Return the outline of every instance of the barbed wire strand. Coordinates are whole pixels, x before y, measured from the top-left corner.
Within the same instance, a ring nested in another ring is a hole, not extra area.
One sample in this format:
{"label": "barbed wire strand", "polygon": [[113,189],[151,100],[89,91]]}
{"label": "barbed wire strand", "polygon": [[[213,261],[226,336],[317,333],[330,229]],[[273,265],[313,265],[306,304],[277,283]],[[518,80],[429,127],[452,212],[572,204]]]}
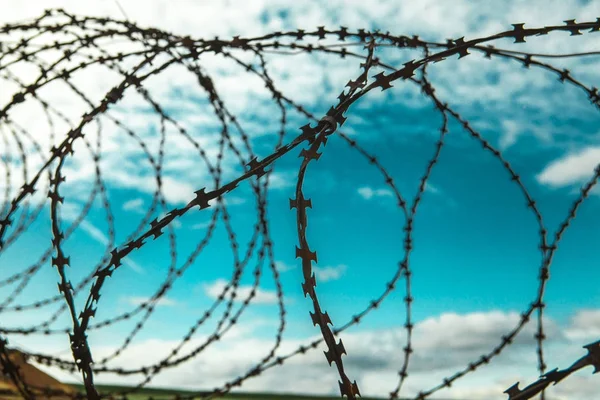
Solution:
{"label": "barbed wire strand", "polygon": [[[417,210],[445,142],[450,120],[458,122],[463,130],[498,160],[523,195],[527,209],[532,212],[539,229],[541,259],[538,292],[516,326],[501,338],[500,343],[490,352],[427,391],[421,391],[414,399],[422,400],[491,361],[513,342],[535,311],[537,315],[536,346],[540,379],[520,391],[517,383],[505,391],[510,400],[530,399],[538,394],[544,399],[545,389],[585,366],[593,365],[595,374],[600,368],[600,341],[584,346],[589,353],[566,369],[547,372],[543,349],[546,336],[543,327],[544,294],[552,260],[563,235],[600,177],[600,163],[574,203],[550,242],[540,210],[509,162],[451,106],[439,99],[427,75],[427,66],[455,55],[460,59],[475,51],[490,59],[504,59],[556,73],[559,79],[583,90],[592,104],[600,108],[598,88],[585,86],[567,70],[556,68],[539,59],[584,57],[600,54],[596,51],[559,54],[528,53],[497,48],[484,44],[508,37],[521,44],[529,37],[567,32],[574,36],[600,31],[600,17],[593,22],[564,21],[564,25],[528,29],[522,24],[513,24],[513,29],[475,40],[450,39],[445,43],[424,42],[417,36],[394,36],[388,32],[340,29],[330,30],[275,32],[260,37],[205,40],[179,36],[153,28],[142,28],[131,22],[118,0],[114,0],[126,20],[75,16],[63,10],[49,10],[30,22],[10,24],[0,28],[0,35],[20,35],[20,41],[0,40],[0,77],[18,87],[11,101],[0,109],[0,135],[6,153],[2,158],[6,184],[0,218],[0,255],[42,215],[45,198],[28,217],[31,198],[45,169],[48,179],[47,197],[49,201],[52,243],[36,263],[0,281],[0,288],[20,282],[0,305],[0,312],[36,310],[53,305],[60,305],[49,319],[31,327],[0,327],[1,335],[52,335],[69,333],[71,360],[29,351],[24,352],[30,360],[71,372],[80,371],[87,399],[126,397],[141,390],[162,371],[181,365],[195,357],[231,330],[257,294],[266,255],[275,283],[280,320],[273,346],[261,361],[236,378],[213,390],[174,396],[178,399],[220,397],[270,368],[284,364],[290,358],[324,345],[326,361],[337,366],[340,394],[352,400],[361,395],[358,384],[347,375],[341,356],[347,353],[339,334],[358,323],[387,298],[401,278],[405,278],[406,343],[398,382],[389,397],[396,400],[408,375],[413,333],[410,255],[414,245],[412,235]],[[319,300],[313,266],[317,264],[317,251],[310,248],[306,232],[309,219],[306,210],[314,205],[305,194],[304,185],[310,163],[318,161],[329,138],[341,138],[380,172],[404,216],[403,258],[385,288],[365,309],[337,328]],[[440,134],[412,202],[408,204],[379,160],[341,130],[350,106],[374,89],[389,90],[397,80],[416,85],[441,115]],[[128,369],[107,366],[123,354],[151,316],[159,302],[192,265],[210,241],[218,220],[222,218],[233,253],[234,274],[209,308],[165,358],[154,364]],[[294,199],[290,199],[290,209],[295,209],[299,243],[295,254],[302,264],[302,291],[312,302],[311,322],[320,329],[322,337],[284,356],[276,356],[286,324],[284,298],[268,224],[266,197],[274,162],[306,142],[308,147],[301,150]],[[100,166],[103,122],[110,123],[136,141],[155,173],[156,186],[151,204],[137,228],[117,247],[114,220]],[[310,53],[362,59],[360,75],[347,83],[335,106],[319,119],[276,88],[264,54],[289,55]],[[217,91],[210,74],[202,69],[201,55],[215,54],[235,63],[263,81],[281,114],[278,141],[272,153],[260,160],[252,148],[250,138]],[[166,278],[154,295],[126,313],[92,324],[105,282],[134,252],[162,235],[165,227],[168,231],[170,262]],[[144,87],[144,82],[174,65],[181,65],[195,76],[221,126],[216,165],[212,164],[205,149]],[[200,189],[184,208],[168,209],[162,178],[169,127],[174,128],[206,164],[215,186],[214,190]],[[98,194],[106,215],[108,230],[104,254],[91,271],[73,287],[66,272],[71,260],[62,246],[88,216]],[[92,156],[95,178],[89,198],[70,226],[63,232],[58,205],[64,202],[60,187],[66,180],[61,171],[79,138]],[[119,102],[130,87],[135,89],[159,117],[158,157],[152,156],[144,140],[108,109]],[[240,259],[239,246],[227,209],[226,196],[247,180],[256,198],[257,218],[244,258]],[[176,236],[173,221],[198,206],[199,210],[214,208],[204,236],[182,266],[177,268]],[[98,104],[78,89],[71,76],[99,64],[123,78]],[[112,353],[95,362],[86,334],[131,319],[144,311],[141,319]],[[83,395],[41,388],[26,380],[12,360],[5,337],[0,337],[0,364],[22,398],[32,399],[39,395],[79,398]],[[53,253],[51,261],[60,276],[59,295],[27,304],[14,304]],[[41,143],[11,116],[12,109],[28,101],[41,107],[49,127],[50,156],[45,158]],[[60,80],[89,108],[78,123],[69,118],[38,93],[42,88]],[[115,393],[100,393],[94,385],[94,374],[144,375],[135,387]],[[404,63],[402,68],[393,68],[376,57],[378,48],[421,49],[423,57]],[[179,354],[227,296],[225,309],[214,330],[199,346]],[[237,311],[233,311],[243,272],[257,249],[254,283]],[[244,172],[230,182],[222,183],[222,164],[226,148],[232,150]],[[315,124],[300,126],[301,134],[284,144],[288,115],[287,106]],[[10,153],[15,143],[24,182],[17,197],[9,201],[15,161]],[[28,63],[40,70],[39,77],[28,85],[9,68]],[[27,139],[42,159],[40,170],[31,178],[28,168],[28,154],[23,139]],[[144,49],[113,53],[98,42],[109,39],[112,43],[131,43]],[[72,323],[72,328],[50,328],[67,309]],[[79,313],[74,298],[90,283],[89,295]],[[341,43],[322,45],[300,43],[306,39],[321,40],[334,37]],[[84,129],[96,125],[96,150],[85,136]],[[258,59],[258,67],[236,56],[240,50]],[[70,129],[64,137],[57,137],[57,119]],[[36,40],[61,34],[61,38],[48,44],[31,43]],[[63,54],[51,63],[41,57],[52,51]],[[20,206],[21,215],[11,235],[6,236]],[[347,50],[358,45],[363,46],[367,56]],[[232,137],[230,126],[235,127],[240,139]],[[378,67],[383,70],[369,78],[369,73]],[[149,221],[157,209],[162,215]],[[242,142],[246,157],[237,146]],[[130,59],[133,66],[123,67]]]}

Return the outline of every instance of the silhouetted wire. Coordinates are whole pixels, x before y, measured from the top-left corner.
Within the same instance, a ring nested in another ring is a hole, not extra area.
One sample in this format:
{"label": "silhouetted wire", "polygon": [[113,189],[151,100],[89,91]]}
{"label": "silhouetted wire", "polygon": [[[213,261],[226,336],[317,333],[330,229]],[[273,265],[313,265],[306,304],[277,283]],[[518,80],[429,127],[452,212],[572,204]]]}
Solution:
{"label": "silhouetted wire", "polygon": [[[600,368],[600,341],[584,346],[589,353],[566,369],[547,372],[544,358],[543,299],[552,260],[562,236],[600,177],[600,163],[574,203],[551,241],[540,210],[513,167],[468,121],[439,98],[427,76],[427,66],[458,54],[460,59],[475,51],[491,59],[501,58],[553,72],[561,80],[581,89],[593,105],[600,108],[598,88],[586,86],[565,69],[556,68],[538,59],[592,56],[600,52],[557,54],[526,53],[482,45],[501,38],[512,38],[519,44],[529,37],[563,31],[575,36],[600,31],[600,21],[579,23],[569,19],[564,25],[530,29],[516,23],[511,30],[475,40],[450,39],[445,43],[432,43],[412,37],[360,30],[353,32],[344,27],[334,30],[275,32],[260,37],[204,40],[178,36],[153,28],[142,28],[131,22],[118,0],[114,0],[126,21],[93,17],[78,17],[61,10],[49,10],[35,20],[0,27],[0,34],[19,34],[21,41],[0,41],[0,78],[19,87],[9,103],[0,108],[0,139],[7,153],[2,159],[6,184],[0,216],[0,255],[37,219],[46,203],[45,198],[28,218],[30,201],[43,172],[47,169],[52,243],[34,264],[0,281],[0,288],[20,282],[0,305],[0,312],[37,310],[63,302],[47,320],[32,326],[0,327],[0,335],[52,335],[69,333],[71,361],[53,355],[22,351],[33,361],[72,373],[79,370],[87,399],[124,398],[141,390],[163,371],[180,365],[194,358],[232,329],[256,295],[266,261],[275,282],[280,319],[274,344],[264,357],[240,376],[211,391],[173,396],[178,399],[221,397],[249,379],[294,357],[324,345],[326,360],[338,368],[340,394],[354,400],[361,395],[357,382],[348,377],[341,357],[347,352],[339,335],[378,307],[404,277],[406,343],[398,381],[388,397],[397,400],[408,374],[413,339],[411,255],[415,217],[430,176],[442,152],[450,121],[458,122],[464,131],[495,157],[518,188],[538,224],[540,256],[539,286],[534,300],[521,315],[520,321],[492,350],[432,388],[418,393],[415,399],[424,399],[491,361],[513,342],[535,311],[537,315],[536,346],[540,379],[520,391],[517,383],[506,390],[510,400],[530,399],[538,394],[544,399],[545,389],[590,364],[596,373]],[[318,254],[310,248],[306,232],[309,220],[306,209],[314,206],[303,190],[309,164],[319,159],[327,142],[335,137],[341,139],[379,171],[405,218],[402,259],[380,294],[366,308],[336,328],[319,299],[313,267]],[[357,140],[340,131],[350,107],[373,89],[389,90],[399,80],[418,86],[424,96],[430,100],[441,117],[438,139],[411,203],[400,193],[393,179],[377,158],[361,147]],[[168,355],[154,364],[127,368],[108,367],[107,363],[121,357],[148,321],[159,302],[192,265],[210,241],[218,220],[222,220],[233,254],[234,273],[215,300]],[[312,303],[311,322],[320,329],[322,338],[303,345],[287,355],[276,356],[286,324],[284,295],[276,265],[267,214],[267,195],[274,162],[305,142],[295,188],[295,198],[290,200],[290,209],[295,209],[299,245],[295,249],[302,266],[302,290]],[[101,171],[102,125],[107,121],[136,142],[155,173],[156,186],[152,202],[137,228],[119,246],[115,246],[114,218]],[[361,60],[359,77],[349,81],[338,96],[338,102],[322,117],[315,116],[277,89],[269,71],[266,53],[284,55],[315,53]],[[278,107],[280,127],[274,151],[260,161],[239,119],[222,100],[210,74],[202,67],[200,56],[216,53],[261,79]],[[132,253],[163,234],[167,228],[170,260],[167,275],[155,293],[135,309],[92,324],[104,284]],[[191,72],[208,98],[208,103],[221,125],[216,164],[212,163],[202,145],[144,88],[144,81],[177,64]],[[185,207],[168,210],[162,176],[169,128],[175,129],[204,162],[215,184],[214,190],[198,189]],[[71,260],[62,246],[85,219],[99,194],[109,230],[102,259],[73,287],[66,273]],[[63,233],[60,217],[62,169],[75,144],[80,138],[92,157],[95,178],[90,195],[80,213]],[[121,118],[108,111],[133,87],[160,119],[158,157],[153,157],[143,139]],[[226,196],[247,180],[256,199],[257,219],[243,258],[227,207]],[[205,234],[181,267],[177,268],[176,235],[172,222],[192,209],[203,210],[214,207]],[[71,78],[78,72],[100,64],[122,77],[122,82],[109,91],[98,104],[79,90]],[[112,353],[94,361],[86,334],[138,316],[142,316]],[[60,276],[59,295],[26,304],[14,304],[49,258]],[[11,117],[12,109],[25,101],[42,108],[50,130],[48,158],[37,139]],[[69,118],[37,91],[56,80],[65,84],[89,108],[78,123]],[[49,392],[24,378],[11,358],[7,340],[0,336],[0,363],[21,397],[32,399]],[[93,376],[104,373],[145,376],[137,385],[119,392],[98,393]],[[376,56],[379,47],[420,50],[423,56],[396,68],[383,62]],[[222,183],[222,163],[226,149],[233,151],[244,173],[230,182]],[[238,309],[234,309],[242,275],[257,250],[253,285]],[[213,332],[199,344],[191,345],[191,340],[224,300],[227,305]],[[313,123],[299,127],[302,133],[284,145],[289,107]],[[27,63],[41,71],[34,83],[25,83],[8,68]],[[145,50],[114,53],[96,42],[107,38],[113,43],[137,43]],[[43,164],[32,179],[28,170],[26,142],[31,142]],[[21,163],[23,184],[18,195],[9,201],[15,158]],[[340,43],[321,45],[299,43],[306,38],[324,39],[335,36]],[[91,282],[84,308],[78,312],[74,298]],[[66,310],[70,314],[71,328],[50,328]],[[82,130],[95,124],[97,133],[95,149]],[[60,39],[44,45],[30,42],[60,32]],[[230,50],[240,50],[252,55],[258,64],[242,60]],[[56,120],[71,128],[64,137],[57,136]],[[43,58],[45,51],[60,51],[63,55],[52,62]],[[347,50],[362,45],[367,55]],[[11,138],[17,148],[17,157],[11,157]],[[13,217],[21,206],[21,216],[15,227]],[[58,394],[72,398],[83,397],[58,390]],[[149,221],[156,210],[162,215]],[[78,65],[64,66],[78,58]],[[13,226],[13,233],[7,237],[8,227]],[[94,48],[99,55],[85,53]],[[134,66],[123,67],[130,59]]]}

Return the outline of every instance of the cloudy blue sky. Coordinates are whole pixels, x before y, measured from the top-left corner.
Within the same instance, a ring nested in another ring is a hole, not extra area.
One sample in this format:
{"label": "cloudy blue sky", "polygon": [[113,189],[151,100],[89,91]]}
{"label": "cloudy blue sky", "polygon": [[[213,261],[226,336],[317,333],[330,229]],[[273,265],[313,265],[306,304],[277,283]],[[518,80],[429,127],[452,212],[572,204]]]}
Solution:
{"label": "cloudy blue sky", "polygon": [[[537,295],[540,256],[537,221],[504,166],[453,120],[414,223],[414,249],[411,259],[415,351],[402,395],[429,389],[493,349]],[[600,159],[599,114],[580,89],[558,82],[555,74],[537,68],[525,69],[515,61],[488,60],[475,52],[462,60],[455,57],[429,67],[429,75],[439,97],[470,122],[511,164],[538,205],[551,238]],[[513,22],[533,27],[560,24],[563,20],[594,21],[600,14],[600,4],[582,1],[460,1],[382,2],[376,7],[361,1],[300,2],[272,1],[120,1],[131,21],[198,38],[256,36],[278,30],[327,28],[374,29],[441,42],[462,36],[471,39],[510,29]],[[339,137],[331,137],[320,160],[308,168],[304,194],[312,200],[307,240],[319,256],[315,269],[318,296],[336,328],[343,325],[381,295],[403,256],[403,215],[381,173]],[[564,368],[584,354],[582,347],[600,337],[600,319],[597,260],[599,191],[595,190],[582,206],[556,252],[546,292],[547,365]],[[404,198],[412,199],[438,139],[441,117],[413,83],[397,81],[391,91],[370,93],[350,108],[343,130],[386,167]],[[234,258],[222,220],[208,245],[157,306],[157,310],[128,349],[109,366],[146,366],[170,351],[211,304],[232,275]],[[152,381],[153,386],[211,389],[237,377],[270,351],[279,323],[275,280],[265,263],[257,297],[224,339],[182,366],[164,372]],[[285,297],[287,325],[279,355],[284,355],[320,336],[310,319],[311,302],[302,296],[302,269],[294,254],[297,243],[295,213],[289,209],[300,161],[298,148],[275,163],[268,200],[270,230]],[[344,357],[350,379],[356,379],[363,395],[385,395],[396,386],[405,342],[404,281],[380,307],[340,336],[349,354]],[[139,144],[108,119],[103,119],[102,169],[119,245],[136,229],[150,205],[156,185],[152,169]],[[347,81],[358,77],[360,60],[326,55],[267,55],[274,82],[283,93],[319,117],[333,105]],[[261,158],[271,153],[277,141],[279,113],[262,82],[229,60],[208,56],[201,59],[228,107],[236,114]],[[100,321],[128,311],[154,294],[171,266],[167,234],[129,256],[104,287],[96,319]],[[218,152],[219,126],[193,76],[178,66],[147,81],[150,94],[201,143],[213,163]],[[520,333],[519,340],[492,363],[437,394],[441,398],[504,399],[502,392],[518,380],[523,388],[538,376],[533,321]],[[197,151],[169,125],[163,169],[163,193],[169,209],[183,206],[195,197],[194,190],[215,187]],[[245,383],[243,390],[270,391],[274,386],[295,393],[339,394],[335,368],[328,366],[321,350],[314,350]],[[107,216],[99,200],[64,248],[72,263],[67,275],[75,285],[100,261],[108,242]],[[3,279],[36,263],[51,244],[49,210],[47,206],[32,227],[0,255]],[[88,149],[80,145],[65,167],[63,229],[77,217],[90,194],[95,172]],[[1,23],[33,18],[52,6],[83,15],[124,17],[115,1],[2,1]],[[138,94],[131,92],[110,113],[142,137],[153,157],[158,156],[160,121]],[[516,45],[507,40],[494,43],[495,47],[541,53],[560,53],[598,50],[593,33],[577,37],[557,33]],[[243,257],[257,217],[256,205],[247,182],[225,198]],[[205,236],[212,209],[190,212],[173,223],[179,269]],[[56,295],[57,274],[48,260],[10,306],[30,304]],[[75,74],[72,81],[96,102],[121,79],[117,73],[98,67]],[[11,118],[49,149],[49,126],[38,105],[27,102],[12,110]],[[547,392],[551,400],[588,398],[600,384],[587,368]],[[88,333],[97,359],[113,353],[140,318]],[[10,343],[31,351],[69,357],[67,336],[9,336]],[[88,109],[67,87],[56,82],[39,95],[75,120]],[[589,86],[598,86],[597,58],[548,60]],[[2,311],[2,327],[32,326],[48,318],[63,304],[59,302],[32,312]],[[0,154],[13,165],[10,186],[17,187],[24,182],[17,144],[7,126],[0,125],[3,138]],[[213,331],[225,308],[221,305],[184,350],[198,345]],[[419,53],[378,48],[383,61],[398,67]],[[290,110],[284,142],[293,140],[307,120]],[[257,259],[255,252],[244,272],[237,298],[248,296]],[[241,171],[231,151],[223,160],[224,180],[234,179]],[[19,86],[2,74],[0,104],[8,103]],[[10,70],[26,82],[36,78],[36,70],[23,65]],[[142,378],[98,375],[97,382],[136,383]],[[122,42],[106,45],[111,52],[132,50],[132,45]],[[0,288],[2,302],[18,287],[19,281]],[[47,367],[58,378],[74,382],[81,378]],[[32,156],[27,165],[31,173],[42,166],[39,156]],[[4,194],[6,162],[0,165],[0,193]],[[64,122],[55,120],[58,137],[69,130]],[[69,327],[66,312],[51,327]],[[90,285],[76,303],[82,309]],[[7,44],[19,39],[0,36]]]}

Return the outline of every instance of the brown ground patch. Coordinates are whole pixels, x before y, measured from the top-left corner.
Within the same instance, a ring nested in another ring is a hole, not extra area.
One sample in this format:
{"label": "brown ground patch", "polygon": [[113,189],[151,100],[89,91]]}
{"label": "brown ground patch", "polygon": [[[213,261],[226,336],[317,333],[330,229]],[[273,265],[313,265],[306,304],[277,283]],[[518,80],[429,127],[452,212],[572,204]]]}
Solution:
{"label": "brown ground patch", "polygon": [[[26,384],[42,388],[47,388],[53,390],[61,390],[68,393],[74,393],[77,391],[71,387],[60,382],[27,362],[27,356],[19,351],[17,350],[9,350],[9,356],[13,363],[20,368],[19,371],[21,376]],[[4,390],[11,390],[16,391],[16,389],[10,380],[10,378],[0,375],[0,393]],[[0,400],[11,400],[21,398],[20,396],[11,396],[0,394]],[[36,398],[42,399],[46,399],[47,397],[41,395],[42,391],[34,391]],[[59,398],[53,395],[52,399],[59,400]]]}

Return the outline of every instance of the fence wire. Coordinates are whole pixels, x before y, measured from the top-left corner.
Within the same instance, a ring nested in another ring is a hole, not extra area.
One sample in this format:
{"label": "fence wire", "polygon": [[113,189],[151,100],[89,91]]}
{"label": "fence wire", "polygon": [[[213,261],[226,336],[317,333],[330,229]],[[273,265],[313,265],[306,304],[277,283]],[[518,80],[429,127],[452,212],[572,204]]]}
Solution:
{"label": "fence wire", "polygon": [[[347,352],[340,337],[346,329],[357,324],[403,282],[406,344],[403,363],[389,399],[398,399],[409,370],[413,331],[410,257],[413,246],[413,223],[429,178],[442,152],[450,121],[458,122],[471,137],[502,163],[511,181],[519,188],[527,208],[537,219],[541,257],[538,292],[517,323],[490,351],[430,389],[420,392],[414,399],[423,400],[488,363],[510,345],[531,318],[535,317],[539,380],[520,390],[517,383],[506,390],[509,400],[529,399],[539,394],[543,400],[545,389],[588,365],[600,370],[600,341],[584,346],[588,353],[568,368],[548,371],[544,356],[544,295],[551,263],[561,238],[600,176],[600,163],[591,179],[584,185],[558,230],[550,237],[539,208],[509,161],[464,118],[439,98],[427,75],[427,66],[457,55],[461,59],[474,51],[492,60],[503,59],[555,73],[560,81],[578,87],[595,107],[600,107],[598,88],[586,86],[565,69],[557,68],[544,61],[545,55],[504,50],[490,44],[506,37],[522,44],[528,37],[569,32],[573,37],[600,31],[600,18],[590,22],[565,21],[561,25],[531,28],[516,23],[507,31],[472,40],[461,38],[441,43],[427,42],[416,36],[397,36],[379,31],[336,29],[299,30],[267,34],[259,37],[205,40],[179,36],[156,29],[145,29],[127,21],[76,16],[60,9],[47,11],[34,21],[6,25],[0,28],[0,77],[18,87],[10,102],[0,108],[0,130],[3,146],[8,149],[10,140],[16,143],[24,181],[16,197],[9,201],[15,163],[10,153],[2,157],[5,173],[5,201],[0,212],[0,253],[4,253],[38,217],[46,204],[45,198],[30,214],[30,198],[39,190],[46,194],[50,206],[52,242],[36,263],[0,281],[0,288],[19,282],[0,306],[0,311],[24,312],[60,303],[60,309],[38,325],[15,328],[0,327],[0,363],[21,397],[29,400],[41,396],[65,396],[73,398],[126,398],[140,390],[162,371],[189,361],[223,336],[234,325],[256,295],[266,256],[276,285],[280,320],[274,344],[267,355],[248,371],[215,390],[174,396],[178,399],[221,397],[259,374],[324,343],[326,361],[338,369],[340,396],[355,399],[361,395],[357,382],[345,372],[342,356]],[[317,252],[309,245],[307,209],[314,205],[305,195],[304,185],[308,167],[319,159],[329,138],[339,137],[379,170],[405,218],[402,261],[380,295],[348,321],[334,324],[319,299],[313,265],[317,263]],[[421,179],[418,192],[412,200],[402,195],[381,162],[342,130],[348,110],[357,101],[375,89],[385,91],[401,84],[415,84],[443,118],[436,146]],[[233,253],[235,272],[211,307],[202,315],[168,356],[154,364],[138,368],[110,368],[105,365],[123,353],[145,325],[158,304],[208,244],[219,220],[225,225]],[[283,290],[274,260],[273,241],[269,231],[266,200],[272,163],[300,147],[301,164],[296,179],[295,196],[288,205],[296,214],[298,242],[294,255],[301,260],[303,277],[302,290],[311,302],[310,322],[319,328],[322,337],[284,356],[276,356],[286,324]],[[136,230],[122,244],[116,245],[114,222],[101,170],[102,123],[109,121],[138,143],[153,168],[156,185],[153,201]],[[322,53],[360,61],[360,73],[341,90],[337,102],[323,116],[315,116],[277,89],[270,75],[265,55],[265,54]],[[206,54],[217,54],[238,65],[263,81],[280,113],[279,141],[269,156],[259,159],[238,119],[226,106],[200,60]],[[210,105],[221,125],[217,165],[212,164],[203,146],[152,97],[143,83],[174,65],[181,65],[191,72],[208,96]],[[168,276],[153,296],[130,311],[99,322],[92,322],[100,303],[101,293],[109,277],[119,280],[117,271],[128,256],[165,233],[169,236],[170,262]],[[69,335],[72,360],[28,351],[29,360],[81,374],[87,396],[54,391],[26,382],[9,354],[7,335]],[[168,125],[175,128],[204,161],[215,183],[215,190],[200,189],[190,194],[186,207],[167,209],[162,176]],[[71,260],[63,245],[91,211],[97,196],[105,211],[108,233],[105,253],[92,272],[74,285],[66,273]],[[66,181],[61,172],[77,141],[82,142],[90,153],[95,172],[94,188],[81,212],[64,231],[60,222],[61,184]],[[145,143],[126,122],[108,111],[120,101],[128,89],[137,91],[160,119],[159,157],[153,157]],[[249,183],[255,196],[258,216],[246,254],[242,258],[224,198],[243,182]],[[182,266],[177,268],[174,221],[190,211],[206,213],[212,212],[206,235]],[[112,354],[99,360],[93,358],[86,334],[130,319],[141,314],[141,319]],[[99,103],[87,97],[72,79],[80,71],[93,66],[105,67],[121,76],[121,83],[112,88]],[[11,118],[11,111],[24,102],[38,104],[48,121],[50,144],[58,137],[60,144],[45,151],[33,135]],[[49,259],[59,275],[58,295],[28,304],[14,305],[15,300]],[[75,123],[38,93],[51,82],[62,81],[90,109]],[[94,384],[94,377],[104,373],[123,375],[143,374],[145,379],[134,387],[117,393],[99,393]],[[226,308],[212,335],[203,343],[185,354],[182,348],[226,299]],[[239,310],[232,312],[241,277],[256,249],[258,254],[254,284]],[[381,47],[421,51],[422,55],[398,68],[382,62],[377,53]],[[222,160],[227,149],[231,149],[245,172],[232,181],[222,182]],[[283,143],[288,117],[287,105],[309,120],[293,140]],[[24,141],[32,142],[37,154],[45,158],[43,165],[32,177],[28,168]],[[136,44],[141,50],[125,52],[111,51],[100,43],[105,40]],[[35,68],[40,74],[33,82],[24,82],[12,71],[25,65]],[[73,326],[62,330],[49,327],[67,311]],[[74,297],[92,283],[82,310],[76,307]],[[97,142],[91,144],[83,130],[96,124]],[[62,137],[55,127],[58,119],[72,128]],[[252,55],[258,62],[254,65],[237,56],[239,52]],[[582,57],[593,53],[553,55],[556,57]],[[48,178],[47,188],[37,185],[44,173]],[[150,220],[156,210],[162,210],[163,218]],[[318,44],[321,39],[335,40],[333,45]],[[52,62],[46,54],[61,54]],[[19,208],[23,211],[19,220],[14,219]],[[317,44],[305,43],[307,39],[317,39]],[[232,125],[240,136],[233,137]],[[353,51],[359,43],[363,51]],[[42,38],[47,44],[36,44]]]}

